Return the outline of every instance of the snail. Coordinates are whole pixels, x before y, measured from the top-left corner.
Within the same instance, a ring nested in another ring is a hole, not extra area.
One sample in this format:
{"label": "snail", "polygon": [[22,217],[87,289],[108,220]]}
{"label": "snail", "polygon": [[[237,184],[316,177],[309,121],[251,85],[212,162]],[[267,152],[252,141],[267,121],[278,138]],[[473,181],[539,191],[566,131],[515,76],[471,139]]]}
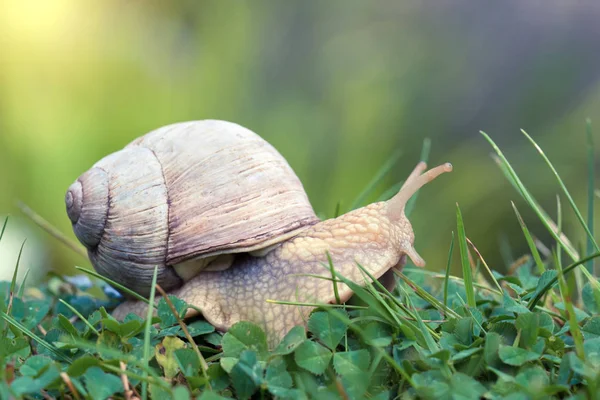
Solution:
{"label": "snail", "polygon": [[[348,300],[353,294],[349,286],[339,283],[337,296],[330,280],[320,279],[314,276],[332,277],[328,266],[328,255],[338,273],[358,283],[365,281],[357,262],[378,279],[393,268],[401,268],[409,257],[416,266],[424,266],[425,262],[414,249],[414,232],[404,213],[404,205],[418,189],[441,174],[453,170],[449,162],[427,171],[425,163],[419,163],[396,195],[388,201],[374,203],[332,219],[322,221],[316,216],[300,181],[284,158],[267,142],[251,131],[231,122],[206,120],[172,124],[155,130],[135,140],[123,149],[101,159],[70,186],[65,197],[66,207],[75,235],[86,246],[91,263],[99,273],[143,295],[149,294],[155,266],[159,265],[157,281],[163,289],[192,305],[186,316],[192,316],[200,310],[205,319],[223,332],[240,320],[252,321],[266,330],[270,344],[275,344],[292,326],[304,324],[313,308],[280,304],[284,302],[329,303]],[[147,304],[129,298],[115,309],[112,315],[119,319],[131,312],[143,315],[147,312]]]}

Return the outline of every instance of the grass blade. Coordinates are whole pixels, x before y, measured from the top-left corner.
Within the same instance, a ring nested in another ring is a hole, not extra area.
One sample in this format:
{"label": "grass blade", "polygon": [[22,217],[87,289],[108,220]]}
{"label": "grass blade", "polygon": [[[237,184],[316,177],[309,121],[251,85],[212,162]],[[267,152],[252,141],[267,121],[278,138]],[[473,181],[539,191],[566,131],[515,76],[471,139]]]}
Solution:
{"label": "grass blade", "polygon": [[364,287],[358,284],[347,278],[335,271],[336,277],[348,286],[360,300],[364,301],[371,309],[374,312],[378,314],[383,318],[390,324],[399,323],[394,313],[390,312],[389,308],[385,305],[377,301],[373,297],[369,291]]}
{"label": "grass blade", "polygon": [[75,269],[86,273],[94,277],[102,280],[117,289],[133,297],[138,300],[142,301],[147,304],[150,304],[149,300],[128,288],[122,285],[115,281],[103,276],[92,270],[76,266],[75,265]]}
{"label": "grass blade", "polygon": [[[534,298],[532,298],[528,304],[528,309],[533,310],[542,297],[558,282],[558,277],[556,277],[547,283]],[[579,266],[586,263],[588,261],[600,257],[600,252],[591,255],[583,258],[563,269],[563,275],[565,276],[569,273],[574,269]]]}
{"label": "grass blade", "polygon": [[[586,120],[586,130],[588,157],[588,197],[587,201],[588,211],[588,217],[587,221],[588,229],[593,232],[594,226],[594,199],[596,191],[595,188],[595,158],[594,145],[592,131],[591,121],[588,117]],[[595,274],[594,267],[594,260],[590,260],[586,266],[587,273],[584,273],[594,288],[594,294],[597,304],[600,304],[600,287],[593,274]],[[593,245],[592,241],[588,236],[586,244],[586,254],[588,255],[593,252]]]}
{"label": "grass blade", "polygon": [[[498,164],[505,175],[538,216],[543,224],[549,232],[565,251],[574,262],[580,258],[578,253],[573,247],[569,241],[552,220],[531,195],[525,187],[512,167],[502,152],[492,139],[485,133],[485,132],[481,131],[480,132],[493,148],[497,154],[498,158],[497,160]],[[592,284],[596,296],[600,296],[600,286],[597,281],[586,268],[580,270]]]}
{"label": "grass blade", "polygon": [[424,140],[420,157],[420,161],[427,162],[429,157],[431,146],[431,139],[429,138],[425,138]]}
{"label": "grass blade", "polygon": [[96,336],[100,336],[100,332],[83,316],[80,312],[68,303],[66,302],[62,299],[57,299],[82,321],[90,328],[90,330],[96,334]]}
{"label": "grass blade", "polygon": [[[557,222],[558,230],[562,232],[562,210],[560,197],[557,193],[556,197],[557,207]],[[560,245],[557,240],[556,255],[556,257],[561,265],[557,265],[556,268],[558,269],[562,268],[561,246]]]}
{"label": "grass blade", "polygon": [[408,278],[406,275],[400,272],[394,271],[408,286],[412,288],[419,297],[427,302],[441,313],[441,314],[446,315],[451,318],[459,318],[461,316],[441,302],[427,291]]}
{"label": "grass blade", "polygon": [[10,288],[9,301],[7,308],[7,313],[9,316],[11,311],[16,285],[16,280],[19,266],[26,239],[25,239],[22,244],[19,251],[17,260],[12,279]]}
{"label": "grass blade", "polygon": [[[595,179],[595,159],[593,138],[591,124],[589,117],[586,121],[586,129],[588,160],[588,187],[587,210],[587,224],[588,230],[593,231],[594,227],[594,201]],[[593,253],[593,242],[592,240],[588,235],[586,245],[586,255]],[[594,263],[592,259],[586,266],[588,272],[593,273],[594,271]]]}
{"label": "grass blade", "polygon": [[8,215],[5,219],[5,220],[3,224],[2,230],[0,232],[0,242],[4,234],[7,224],[9,218]]}
{"label": "grass blade", "polygon": [[35,341],[40,345],[53,353],[57,357],[70,364],[73,361],[69,357],[60,352],[56,347],[39,337],[26,327],[6,313],[0,311],[0,317],[4,318],[6,322],[13,326],[20,331],[25,335],[28,336]]}
{"label": "grass blade", "polygon": [[550,169],[557,180],[571,207],[575,213],[580,223],[586,232],[588,239],[592,244],[596,251],[600,251],[600,248],[596,242],[588,226],[584,220],[582,215],[575,203],[572,197],[566,187],[562,179],[549,159],[543,151],[530,135],[523,130],[521,131],[528,139],[533,145],[542,157],[547,164]]}
{"label": "grass blade", "polygon": [[[439,273],[418,268],[412,268],[404,270],[411,273],[423,274],[431,277],[435,279],[439,279],[446,280],[446,274]],[[484,290],[498,296],[502,296],[502,293],[488,286],[480,284],[476,282],[473,282],[473,287]],[[458,276],[449,275],[448,279],[456,282],[459,284],[464,286],[464,280]]]}
{"label": "grass blade", "polygon": [[[150,353],[151,343],[150,334],[152,323],[152,319],[154,308],[152,307],[148,307],[147,317],[146,322],[144,333],[143,358],[143,364],[147,365],[150,360]],[[150,293],[149,304],[154,304],[158,268],[158,264],[154,270],[151,289]],[[145,380],[142,384],[142,399],[147,400],[148,396],[147,387],[147,383]],[[143,375],[147,380],[148,374],[146,370]]]}
{"label": "grass blade", "polygon": [[454,245],[454,240],[455,238],[454,231],[452,231],[451,242],[449,252],[448,251],[448,256],[446,268],[444,281],[443,286],[443,303],[446,308],[449,305],[447,304],[448,298],[448,291],[450,271],[453,253]]}
{"label": "grass blade", "polygon": [[[392,368],[401,375],[408,384],[414,387],[416,385],[412,380],[411,375],[406,372],[386,351],[385,349],[375,346],[371,346],[372,349],[384,359],[385,359]],[[348,327],[351,330],[364,341],[366,336],[363,330],[353,323],[353,321],[345,315],[334,310],[330,309],[324,309],[331,315],[345,323]]]}
{"label": "grass blade", "polygon": [[268,303],[286,305],[290,305],[304,307],[310,307],[331,308],[354,309],[367,309],[370,307],[364,306],[355,305],[337,304],[332,304],[313,302],[315,303],[303,302],[287,301],[283,301],[271,299],[264,300]]}
{"label": "grass blade", "polygon": [[335,271],[332,259],[330,254],[327,250],[326,254],[331,275],[334,293],[335,298],[337,304],[342,304],[341,299],[339,295],[339,291],[338,289]]}
{"label": "grass blade", "polygon": [[484,334],[485,335],[487,335],[487,332],[482,325],[477,319],[472,312],[471,308],[466,304],[460,295],[461,294],[457,294],[457,296],[463,307],[467,312],[474,322],[480,329]]}
{"label": "grass blade", "polygon": [[[376,279],[361,265],[357,262],[357,266],[363,274],[369,277],[370,281],[365,280],[367,283],[365,288],[340,274],[336,270],[336,276],[344,283],[351,288],[353,292],[373,310],[376,312],[391,325],[396,324],[399,326],[405,325],[417,335],[417,340],[420,344],[424,344],[424,338],[422,332],[410,321],[398,311],[398,307],[414,319],[414,315],[394,296]],[[393,303],[397,307],[394,311],[382,297],[381,293],[386,295]],[[382,293],[375,290],[374,285],[378,285]]]}
{"label": "grass blade", "polygon": [[67,247],[87,260],[88,259],[87,250],[82,246],[69,238],[45,219],[38,214],[24,203],[19,201],[17,203],[17,207],[38,226],[62,243]]}
{"label": "grass blade", "polygon": [[[395,300],[394,296],[372,275],[360,263],[356,263],[357,267],[361,270],[365,284],[365,288],[370,294],[374,299],[379,304],[384,307],[387,311],[392,317],[397,325],[401,325],[402,323],[400,319],[402,317],[398,311],[398,308],[394,309],[383,299],[382,294],[386,294],[388,298]],[[380,292],[375,289],[376,284],[382,292]],[[398,306],[398,302],[392,301],[393,305]],[[367,276],[370,279],[366,279]]]}
{"label": "grass blade", "polygon": [[377,173],[374,177],[357,197],[353,202],[350,209],[352,210],[362,206],[366,200],[373,192],[377,186],[385,177],[398,161],[401,155],[401,151],[396,151],[384,164]]}
{"label": "grass blade", "polygon": [[[165,380],[160,377],[154,376],[151,378],[149,378],[146,371],[146,375],[139,375],[132,372],[126,369],[121,369],[117,367],[106,362],[104,362],[101,364],[104,369],[111,371],[116,374],[126,374],[129,378],[134,379],[141,381],[145,384],[151,383],[161,387],[167,391],[172,392],[171,387]],[[135,396],[130,398],[136,398]]]}
{"label": "grass blade", "polygon": [[472,272],[469,260],[466,235],[462,215],[458,203],[456,204],[457,226],[457,230],[459,246],[461,257],[461,261],[465,290],[467,298],[467,304],[471,307],[476,307],[475,296],[473,286]]}
{"label": "grass blade", "polygon": [[525,187],[513,168],[495,142],[484,132],[480,130],[480,132],[493,148],[498,156],[498,161],[499,165],[511,183],[527,202],[550,233],[560,244],[565,250],[574,262],[575,261],[580,258],[577,252],[557,228],[556,225],[545,211],[541,207]]}
{"label": "grass blade", "polygon": [[[579,254],[568,238],[558,229],[556,224],[549,215],[523,185],[521,181],[517,182],[513,177],[509,169],[504,165],[502,160],[498,156],[494,155],[492,157],[510,183],[525,200],[536,213],[544,225],[554,238],[557,236],[561,238],[561,244],[571,256],[572,260],[576,260],[579,258]],[[548,250],[547,257],[551,257],[550,250]]]}
{"label": "grass blade", "polygon": [[22,280],[21,284],[19,288],[19,293],[18,291],[17,297],[21,298],[23,297],[26,281],[30,272],[30,269],[27,269]]}
{"label": "grass blade", "polygon": [[[406,299],[408,307],[412,309],[417,321],[419,327],[423,333],[427,347],[432,354],[440,350],[440,346],[434,339],[427,327],[423,321],[416,307],[412,303],[409,296],[407,296]],[[445,367],[447,368],[447,364]]]}
{"label": "grass blade", "polygon": [[341,213],[341,201],[338,201],[335,208],[333,218],[337,218]]}
{"label": "grass blade", "polygon": [[558,252],[554,251],[555,263],[557,267],[558,273],[557,277],[558,279],[560,291],[565,309],[567,312],[569,323],[569,328],[572,335],[575,346],[576,354],[581,360],[585,360],[585,354],[583,346],[583,335],[578,324],[577,319],[570,295],[569,290],[561,264]]}
{"label": "grass blade", "polygon": [[[560,272],[562,269],[562,249],[558,242],[554,252],[554,257],[556,268]],[[556,197],[557,217],[557,226],[559,231],[562,232],[562,207],[560,197],[557,193]],[[573,282],[569,282],[565,281],[567,285],[565,291],[561,286],[560,288],[562,297],[564,302],[564,297],[563,293],[566,293],[569,297],[569,302],[571,299],[569,294],[571,291],[569,284]],[[575,272],[575,287],[582,287],[580,270]],[[559,287],[561,283],[560,275],[559,278]],[[569,320],[572,319],[568,314]],[[564,303],[566,308],[566,301],[565,303]],[[566,311],[569,311],[568,307]]]}
{"label": "grass blade", "polygon": [[524,235],[537,267],[540,274],[546,271],[545,267],[538,250],[535,244],[534,240],[529,231],[526,225],[515,204],[511,200],[511,204],[516,215]]}
{"label": "grass blade", "polygon": [[[167,388],[171,386],[162,379],[159,376],[152,367],[147,364],[143,364],[143,361],[127,353],[124,353],[120,351],[101,343],[93,342],[84,339],[79,338],[72,340],[71,344],[83,350],[87,350],[92,353],[97,353],[101,352],[111,356],[112,358],[127,362],[129,364],[136,366],[147,374],[147,376],[152,376],[153,382]],[[142,377],[136,377],[136,379],[143,380]],[[130,371],[126,371],[128,374]]]}

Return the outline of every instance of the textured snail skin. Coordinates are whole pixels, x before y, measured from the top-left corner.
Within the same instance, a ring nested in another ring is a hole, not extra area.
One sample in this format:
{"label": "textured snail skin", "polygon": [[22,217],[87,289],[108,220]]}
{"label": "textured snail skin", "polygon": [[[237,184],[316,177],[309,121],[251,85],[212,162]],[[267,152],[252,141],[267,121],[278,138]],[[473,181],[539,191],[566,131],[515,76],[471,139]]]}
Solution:
{"label": "textured snail skin", "polygon": [[[207,320],[221,330],[226,330],[239,320],[251,321],[263,327],[267,333],[270,346],[274,346],[294,325],[303,325],[314,307],[276,304],[267,300],[314,303],[332,303],[336,301],[331,281],[306,275],[331,276],[328,266],[327,251],[331,256],[334,266],[338,273],[358,283],[364,282],[364,276],[357,263],[366,268],[375,278],[379,278],[394,267],[400,267],[407,254],[417,266],[425,263],[413,248],[414,234],[410,223],[404,214],[404,204],[418,188],[441,173],[451,171],[451,165],[439,166],[437,171],[429,176],[420,175],[426,166],[421,162],[407,180],[406,186],[412,186],[405,191],[401,190],[391,201],[375,203],[348,213],[337,218],[323,221],[306,229],[296,236],[284,242],[262,257],[254,257],[248,254],[237,255],[231,268],[217,272],[202,272],[171,293],[200,309]],[[147,305],[141,302],[127,301],[118,307],[113,314],[116,318],[122,318],[130,312],[145,316]],[[344,302],[353,294],[346,284],[338,284],[340,300]],[[408,185],[423,176],[418,185]]]}

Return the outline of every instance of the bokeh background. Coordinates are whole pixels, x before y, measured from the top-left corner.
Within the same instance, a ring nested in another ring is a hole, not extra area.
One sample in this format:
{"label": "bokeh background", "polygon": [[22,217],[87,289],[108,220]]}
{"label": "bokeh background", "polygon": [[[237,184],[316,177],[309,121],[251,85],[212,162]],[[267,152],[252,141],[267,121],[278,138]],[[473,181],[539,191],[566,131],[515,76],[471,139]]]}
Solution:
{"label": "bokeh background", "polygon": [[[0,244],[0,279],[11,276],[21,241],[28,237],[21,269],[32,269],[31,283],[43,278],[47,270],[73,272],[73,265],[90,265],[25,220],[14,205],[14,199],[21,199],[74,239],[63,205],[65,189],[97,160],[156,127],[179,121],[210,118],[234,121],[257,132],[281,151],[300,177],[315,209],[323,216],[332,216],[338,202],[345,211],[384,163],[399,149],[403,156],[369,200],[373,200],[388,187],[405,178],[418,159],[424,137],[432,138],[431,164],[452,161],[456,171],[423,189],[411,218],[417,235],[416,245],[431,269],[443,270],[455,219],[455,202],[460,203],[468,233],[493,268],[502,269],[506,258],[515,258],[528,251],[509,202],[514,199],[536,236],[549,238],[490,158],[491,149],[478,132],[484,129],[498,142],[537,198],[553,216],[557,185],[533,148],[518,130],[523,127],[541,144],[562,175],[579,204],[585,209],[586,183],[585,117],[591,117],[600,132],[600,3],[596,1],[506,0],[501,2],[449,1],[156,1],[4,0],[0,6],[0,215],[11,214],[5,239]],[[580,244],[584,238],[569,212],[565,212],[566,230]]]}

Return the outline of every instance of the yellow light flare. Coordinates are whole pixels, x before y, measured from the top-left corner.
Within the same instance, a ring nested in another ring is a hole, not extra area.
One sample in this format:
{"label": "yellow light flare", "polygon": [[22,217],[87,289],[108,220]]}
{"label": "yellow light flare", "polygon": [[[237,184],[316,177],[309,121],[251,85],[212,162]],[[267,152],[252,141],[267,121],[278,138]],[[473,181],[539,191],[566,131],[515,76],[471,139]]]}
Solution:
{"label": "yellow light flare", "polygon": [[0,31],[4,32],[3,36],[5,41],[12,42],[30,41],[39,42],[49,42],[66,39],[73,26],[78,20],[75,18],[77,9],[79,6],[77,1],[73,0],[55,0],[51,1],[37,0],[9,0],[2,6]]}

